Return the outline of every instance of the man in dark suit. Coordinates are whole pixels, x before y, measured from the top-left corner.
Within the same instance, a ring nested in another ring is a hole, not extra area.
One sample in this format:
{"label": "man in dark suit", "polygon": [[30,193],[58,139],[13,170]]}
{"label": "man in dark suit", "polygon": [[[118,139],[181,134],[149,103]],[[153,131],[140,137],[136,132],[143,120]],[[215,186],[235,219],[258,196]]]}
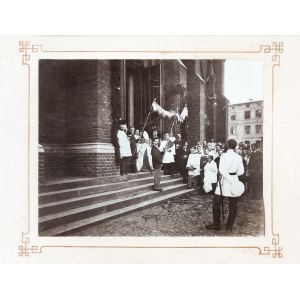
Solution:
{"label": "man in dark suit", "polygon": [[263,183],[263,153],[258,150],[259,146],[255,143],[251,145],[252,155],[251,153],[248,166],[249,178],[249,183],[250,187],[251,197],[253,200],[257,200],[262,199]]}
{"label": "man in dark suit", "polygon": [[164,189],[160,188],[161,170],[163,154],[160,151],[158,146],[159,144],[159,138],[157,137],[153,139],[153,144],[151,152],[152,157],[152,161],[154,172],[154,184],[153,189],[160,192]]}
{"label": "man in dark suit", "polygon": [[219,168],[220,158],[223,152],[223,148],[219,148],[217,151],[218,156],[213,160],[216,162],[218,170]]}
{"label": "man in dark suit", "polygon": [[154,138],[158,137],[160,141],[160,134],[158,128],[156,124],[155,123],[152,127],[151,126],[150,137],[153,142]]}
{"label": "man in dark suit", "polygon": [[175,157],[174,155],[175,163],[175,169],[176,173],[181,173],[180,163],[181,157],[180,159],[180,154],[184,145],[184,143],[181,137],[181,134],[177,134],[176,136],[175,145]]}
{"label": "man in dark suit", "polygon": [[206,149],[205,148],[204,153],[201,157],[200,162],[200,169],[199,184],[200,188],[199,192],[201,195],[206,194],[203,187],[204,173],[204,168],[208,160],[208,150]]}
{"label": "man in dark suit", "polygon": [[132,154],[131,160],[130,163],[130,171],[131,173],[135,173],[137,172],[136,165],[137,153],[137,149],[136,140],[134,136],[135,130],[135,128],[131,127],[129,131],[128,137],[130,142],[130,146]]}
{"label": "man in dark suit", "polygon": [[188,148],[188,143],[186,142],[184,142],[184,144],[182,148],[179,148],[178,154],[176,154],[176,156],[178,155],[178,159],[180,170],[180,172],[183,178],[183,183],[187,183],[188,177],[188,172],[186,167],[189,155],[190,155],[190,151]]}

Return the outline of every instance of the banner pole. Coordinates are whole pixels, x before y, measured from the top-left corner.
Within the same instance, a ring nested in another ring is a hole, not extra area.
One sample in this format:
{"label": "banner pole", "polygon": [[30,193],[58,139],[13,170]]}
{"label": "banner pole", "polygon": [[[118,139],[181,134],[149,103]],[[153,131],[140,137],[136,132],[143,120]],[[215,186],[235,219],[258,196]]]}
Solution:
{"label": "banner pole", "polygon": [[[141,142],[141,138],[143,138],[143,135],[145,127],[149,117],[152,110],[152,105],[155,100],[153,101],[152,101],[150,110],[148,114],[142,130],[142,137],[138,140],[138,144],[142,143]],[[133,155],[133,156],[135,155],[137,151],[137,147],[136,147],[134,152]]]}
{"label": "banner pole", "polygon": [[153,102],[152,101],[150,110],[148,114],[145,122],[142,130],[142,137],[145,129],[145,127],[148,121],[148,119],[152,110],[152,106]]}

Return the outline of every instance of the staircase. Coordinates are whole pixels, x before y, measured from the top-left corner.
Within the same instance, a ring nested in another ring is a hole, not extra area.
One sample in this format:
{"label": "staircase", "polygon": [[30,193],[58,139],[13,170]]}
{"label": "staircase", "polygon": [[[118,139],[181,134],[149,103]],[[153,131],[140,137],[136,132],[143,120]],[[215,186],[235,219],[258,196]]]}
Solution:
{"label": "staircase", "polygon": [[39,236],[65,236],[78,230],[133,211],[156,205],[175,197],[181,196],[190,192],[182,182],[182,177],[175,175],[172,177],[168,175],[162,175],[161,182],[162,192],[153,191],[153,174],[148,173],[132,174],[128,175],[124,181],[115,182],[105,183],[98,179],[89,179],[73,180],[57,183],[52,183],[45,185],[39,186]]}

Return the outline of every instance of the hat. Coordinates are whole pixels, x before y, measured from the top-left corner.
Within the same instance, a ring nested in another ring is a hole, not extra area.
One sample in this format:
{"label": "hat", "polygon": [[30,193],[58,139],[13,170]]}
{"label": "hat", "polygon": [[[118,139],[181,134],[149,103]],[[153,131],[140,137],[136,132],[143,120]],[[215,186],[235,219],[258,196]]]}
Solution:
{"label": "hat", "polygon": [[242,195],[244,193],[245,189],[244,184],[240,181],[237,181],[233,182],[230,186],[230,191],[233,197],[238,197]]}
{"label": "hat", "polygon": [[123,119],[119,119],[119,125],[126,125],[127,123],[125,122],[127,121]]}

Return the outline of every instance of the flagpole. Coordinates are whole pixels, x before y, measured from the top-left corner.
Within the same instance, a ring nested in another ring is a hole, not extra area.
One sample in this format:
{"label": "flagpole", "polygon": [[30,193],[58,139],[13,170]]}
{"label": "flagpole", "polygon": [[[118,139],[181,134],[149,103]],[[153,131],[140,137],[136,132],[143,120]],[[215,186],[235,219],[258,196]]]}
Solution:
{"label": "flagpole", "polygon": [[175,121],[176,116],[174,116],[174,118],[171,128],[170,133],[174,132],[173,131],[173,129]]}
{"label": "flagpole", "polygon": [[[152,105],[155,100],[156,99],[154,99],[151,104],[151,107],[148,114],[142,130],[142,135],[140,139],[138,140],[138,144],[142,143],[141,142],[141,140],[143,137],[144,130],[149,117],[151,113],[153,107],[152,106]],[[135,155],[137,151],[137,147],[136,147],[134,152],[133,155],[133,156]]]}
{"label": "flagpole", "polygon": [[151,113],[153,107],[152,106],[152,105],[155,100],[156,99],[154,99],[151,104],[151,106],[150,110],[148,114],[145,122],[142,130],[142,137],[144,132],[144,131],[146,124],[148,121],[148,119]]}
{"label": "flagpole", "polygon": [[[177,118],[177,115],[175,115],[174,118],[171,128],[170,133],[173,133],[173,130],[176,118]],[[176,110],[178,115],[178,108]]]}

